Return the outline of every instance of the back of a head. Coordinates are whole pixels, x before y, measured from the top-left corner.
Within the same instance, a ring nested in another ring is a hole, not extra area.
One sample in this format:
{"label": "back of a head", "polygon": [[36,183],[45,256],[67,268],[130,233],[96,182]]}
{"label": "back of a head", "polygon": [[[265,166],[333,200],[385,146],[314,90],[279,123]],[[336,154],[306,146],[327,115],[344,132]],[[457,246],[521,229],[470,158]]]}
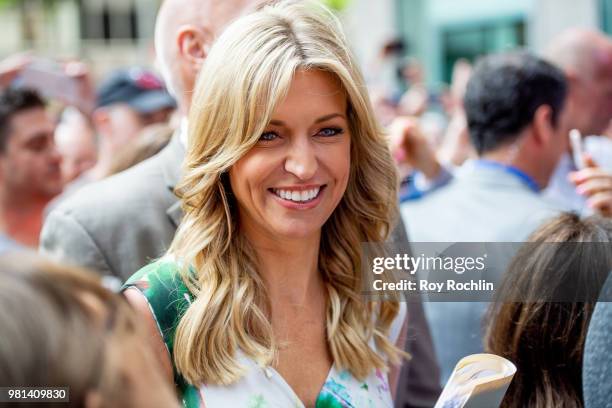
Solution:
{"label": "back of a head", "polygon": [[487,351],[506,357],[517,365],[518,371],[506,395],[502,407],[548,407],[553,406],[582,407],[582,358],[588,324],[598,295],[612,267],[612,220],[594,216],[582,220],[575,214],[564,214],[543,225],[531,235],[529,242],[523,245],[513,259],[496,293],[496,303],[491,305],[486,339]]}
{"label": "back of a head", "polygon": [[521,132],[532,123],[536,110],[543,105],[549,106],[552,111],[551,119],[554,126],[563,108],[567,92],[566,81],[563,72],[550,64],[526,52],[513,52],[487,56],[478,61],[467,86],[464,103],[471,141],[479,154],[496,150],[517,140]]}
{"label": "back of a head", "polygon": [[580,76],[584,78],[594,78],[597,73],[599,52],[610,52],[612,49],[612,42],[605,34],[598,30],[582,28],[570,28],[557,35],[549,45],[544,54],[546,59],[568,73],[572,73]]}
{"label": "back of a head", "polygon": [[[229,22],[238,16],[253,9],[265,0],[164,0],[157,15],[154,38],[157,57],[157,64],[168,89],[177,99],[179,106],[183,101],[183,95],[191,95],[190,87],[194,83],[197,70],[188,68],[189,65],[199,65],[198,59],[204,58],[214,40]],[[184,36],[195,36],[201,37],[197,39],[200,50],[180,50]]]}
{"label": "back of a head", "polygon": [[555,36],[545,54],[546,58],[564,71],[570,84],[571,114],[569,119],[571,127],[576,128],[586,135],[601,135],[609,125],[612,118],[612,39],[601,31],[589,28],[571,28]]}
{"label": "back of a head", "polygon": [[140,326],[127,302],[117,294],[112,293],[101,286],[99,276],[75,268],[57,265],[32,255],[22,255],[0,259],[0,325],[2,332],[0,343],[0,386],[23,387],[68,387],[70,406],[126,407],[143,405],[134,405],[131,390],[133,384],[124,373],[125,355],[134,352],[135,346],[142,348]]}

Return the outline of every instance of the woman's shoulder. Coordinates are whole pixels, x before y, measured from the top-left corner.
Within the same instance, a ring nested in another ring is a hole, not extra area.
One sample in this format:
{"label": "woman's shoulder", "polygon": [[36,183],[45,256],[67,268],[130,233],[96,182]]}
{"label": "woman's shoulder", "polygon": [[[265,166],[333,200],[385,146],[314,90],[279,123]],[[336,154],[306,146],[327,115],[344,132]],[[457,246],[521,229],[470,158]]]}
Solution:
{"label": "woman's shoulder", "polygon": [[[171,362],[173,361],[174,349],[174,337],[181,318],[193,300],[193,296],[185,284],[181,275],[182,264],[169,257],[164,257],[142,268],[129,278],[123,286],[121,290],[136,289],[144,296],[154,319],[158,330],[169,354]],[[196,390],[188,384],[173,366],[175,384],[181,395],[185,406],[198,406],[198,399]]]}
{"label": "woman's shoulder", "polygon": [[154,297],[158,297],[162,295],[184,297],[184,294],[190,294],[181,276],[181,264],[169,257],[164,257],[143,267],[131,276],[123,285],[122,290],[133,288],[137,289],[144,294],[147,298]]}
{"label": "woman's shoulder", "polygon": [[176,325],[193,300],[193,296],[185,284],[181,275],[181,264],[172,259],[166,257],[158,260],[144,267],[131,276],[122,287],[122,291],[129,289],[137,289],[145,297],[156,320],[166,343],[170,342]]}

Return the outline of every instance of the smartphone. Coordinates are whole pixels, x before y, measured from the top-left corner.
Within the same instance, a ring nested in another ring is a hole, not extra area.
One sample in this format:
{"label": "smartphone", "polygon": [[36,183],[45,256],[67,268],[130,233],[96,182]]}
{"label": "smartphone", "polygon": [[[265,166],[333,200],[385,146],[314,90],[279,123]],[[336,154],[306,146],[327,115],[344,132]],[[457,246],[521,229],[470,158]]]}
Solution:
{"label": "smartphone", "polygon": [[572,152],[573,161],[575,165],[578,170],[585,169],[586,165],[584,161],[584,151],[582,137],[580,131],[576,129],[572,129],[569,133],[569,139]]}
{"label": "smartphone", "polygon": [[57,99],[71,105],[78,105],[80,101],[79,89],[76,80],[65,73],[63,67],[60,63],[51,60],[43,59],[36,59],[23,69],[16,81],[16,86],[26,88],[31,88],[37,90],[47,99]]}

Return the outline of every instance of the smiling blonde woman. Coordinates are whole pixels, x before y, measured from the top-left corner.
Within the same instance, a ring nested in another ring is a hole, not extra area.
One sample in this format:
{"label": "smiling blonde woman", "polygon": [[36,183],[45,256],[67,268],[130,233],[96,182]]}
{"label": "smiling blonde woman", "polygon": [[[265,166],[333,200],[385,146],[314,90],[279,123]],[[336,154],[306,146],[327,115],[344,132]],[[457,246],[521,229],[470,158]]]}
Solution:
{"label": "smiling blonde woman", "polygon": [[211,49],[201,73],[189,118],[190,130],[183,180],[178,189],[185,214],[167,256],[136,273],[125,285],[125,294],[147,320],[163,368],[174,378],[185,407],[333,407],[392,406],[405,325],[405,308],[396,301],[373,302],[362,296],[361,242],[384,242],[395,220],[397,178],[385,139],[374,118],[364,83],[349,50],[337,20],[327,9],[310,3],[281,1],[238,20],[229,27]]}

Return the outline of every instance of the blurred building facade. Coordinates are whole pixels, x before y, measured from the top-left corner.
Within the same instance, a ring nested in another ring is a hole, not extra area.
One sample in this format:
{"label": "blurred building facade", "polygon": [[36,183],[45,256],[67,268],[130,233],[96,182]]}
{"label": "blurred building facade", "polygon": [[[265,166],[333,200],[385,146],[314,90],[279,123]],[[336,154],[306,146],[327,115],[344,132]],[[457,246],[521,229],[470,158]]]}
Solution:
{"label": "blurred building facade", "polygon": [[0,0],[0,27],[4,27],[0,42],[0,58],[18,51],[31,50],[39,55],[55,58],[82,58],[91,62],[95,72],[102,73],[113,67],[132,64],[150,65],[153,59],[153,48],[152,41],[155,16],[161,0]]}
{"label": "blurred building facade", "polygon": [[577,26],[603,29],[607,33],[612,34],[612,0],[379,0],[352,0],[342,12],[347,23],[347,30],[360,60],[366,67],[387,40],[394,38],[402,39],[405,45],[404,54],[421,61],[427,74],[427,81],[430,85],[449,81],[454,62],[459,58],[474,59],[482,54],[521,47],[526,47],[536,52],[541,52],[555,35],[567,28]]}
{"label": "blurred building facade", "polygon": [[[572,26],[597,27],[612,33],[612,0],[354,0],[325,0],[339,11],[355,53],[365,68],[376,59],[382,46],[392,38],[401,38],[406,45],[404,53],[421,61],[427,74],[427,82],[433,84],[448,81],[453,63],[459,58],[473,59],[484,53],[525,46],[537,51],[542,50],[552,37],[565,28]],[[17,51],[32,50],[39,54],[51,57],[80,57],[92,62],[95,72],[102,73],[113,67],[132,64],[151,65],[153,60],[153,30],[156,12],[162,0],[0,0],[0,27],[4,27],[0,42],[0,58]]]}

